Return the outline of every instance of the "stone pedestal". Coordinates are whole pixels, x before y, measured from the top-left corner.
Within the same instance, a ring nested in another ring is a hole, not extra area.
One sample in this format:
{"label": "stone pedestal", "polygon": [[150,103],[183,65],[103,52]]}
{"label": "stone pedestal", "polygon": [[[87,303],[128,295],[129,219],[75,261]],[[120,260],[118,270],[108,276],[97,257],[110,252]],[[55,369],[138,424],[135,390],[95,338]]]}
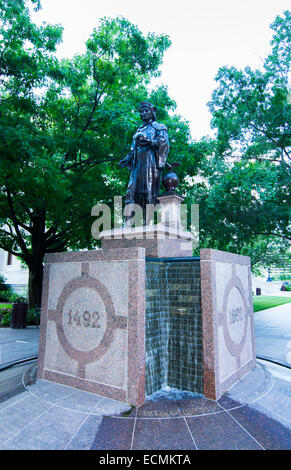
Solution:
{"label": "stone pedestal", "polygon": [[180,210],[181,204],[184,200],[184,198],[178,194],[173,191],[169,191],[168,193],[162,194],[157,198],[159,204],[161,208],[161,223],[165,226],[173,228],[181,231],[181,215]]}
{"label": "stone pedestal", "polygon": [[146,257],[166,258],[171,257],[192,257],[193,243],[194,238],[192,234],[183,230],[180,218],[180,206],[184,198],[173,191],[169,192],[161,195],[158,198],[160,213],[160,221],[157,225],[151,224],[136,227],[126,226],[101,232],[98,238],[102,240],[102,248],[107,249],[114,249],[134,247],[144,247],[146,250]]}
{"label": "stone pedestal", "polygon": [[192,234],[160,224],[158,225],[132,228],[128,227],[124,227],[120,229],[115,229],[108,231],[104,231],[100,234],[100,238],[102,238],[102,249],[114,249],[134,247],[141,247],[145,248],[147,257],[167,258],[170,257],[187,257],[192,256],[192,247],[193,239]]}
{"label": "stone pedestal", "polygon": [[[254,329],[250,263],[250,258],[216,250],[201,250],[201,258],[173,257],[174,247],[170,245],[184,239],[170,238],[176,231],[169,227],[169,235],[160,248],[158,232],[151,245],[146,246],[147,239],[135,237],[132,241],[126,238],[112,240],[104,238],[103,243],[129,243],[131,248],[106,249],[91,251],[49,254],[45,260],[39,351],[38,378],[63,384],[124,402],[131,405],[138,406],[145,402],[145,390],[157,391],[156,376],[162,371],[161,384],[176,387],[197,393],[203,392],[205,397],[216,400],[255,365]],[[145,260],[146,250],[154,256],[149,260]],[[164,254],[169,250],[168,260],[161,258],[160,253]],[[131,247],[140,242],[143,247]]]}
{"label": "stone pedestal", "polygon": [[250,370],[255,366],[256,361],[254,337],[254,324],[252,294],[250,257],[243,256],[217,250],[205,249],[200,251],[201,279],[201,299],[203,334],[204,395],[208,398],[217,399]]}
{"label": "stone pedestal", "polygon": [[129,249],[76,252],[49,254],[46,258],[44,273],[38,369],[38,378],[59,383],[97,394],[136,406],[145,402],[145,251],[142,247]]}

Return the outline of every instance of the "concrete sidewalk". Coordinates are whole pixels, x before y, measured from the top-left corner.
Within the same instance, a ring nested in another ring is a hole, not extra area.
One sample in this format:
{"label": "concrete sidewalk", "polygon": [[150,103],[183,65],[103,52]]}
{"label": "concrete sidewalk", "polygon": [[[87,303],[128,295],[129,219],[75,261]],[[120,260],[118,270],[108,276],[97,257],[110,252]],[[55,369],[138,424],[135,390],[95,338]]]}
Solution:
{"label": "concrete sidewalk", "polygon": [[16,395],[25,391],[26,389],[24,385],[23,379],[24,375],[33,365],[37,365],[37,360],[33,360],[11,366],[0,371],[0,403]]}
{"label": "concrete sidewalk", "polygon": [[287,303],[276,307],[260,311],[254,314],[255,334],[256,355],[259,357],[263,357],[287,366],[291,368],[291,303]]}
{"label": "concrete sidewalk", "polygon": [[33,357],[38,355],[39,327],[29,326],[23,329],[0,328],[0,370],[7,365],[11,363]]}
{"label": "concrete sidewalk", "polygon": [[240,450],[291,449],[291,371],[282,367],[265,363],[260,361],[254,369],[234,386],[230,391],[217,401],[201,398],[188,393],[172,392],[149,399],[142,407],[132,409],[127,405],[92,394],[42,380],[33,381],[35,365],[30,367],[24,375],[23,384],[26,391],[0,403],[0,450],[74,450],[214,450]]}

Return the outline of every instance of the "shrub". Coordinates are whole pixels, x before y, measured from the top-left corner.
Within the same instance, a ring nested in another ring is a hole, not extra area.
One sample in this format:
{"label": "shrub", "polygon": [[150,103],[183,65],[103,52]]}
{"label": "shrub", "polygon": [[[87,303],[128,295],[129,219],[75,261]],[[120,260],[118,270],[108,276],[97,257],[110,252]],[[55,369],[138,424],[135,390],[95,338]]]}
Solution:
{"label": "shrub", "polygon": [[27,316],[27,324],[30,325],[39,325],[40,323],[40,310],[39,308],[29,309]]}
{"label": "shrub", "polygon": [[8,302],[9,292],[8,292],[4,290],[0,290],[0,302]]}
{"label": "shrub", "polygon": [[19,295],[15,293],[11,290],[12,291],[0,291],[0,301],[5,302],[14,303],[19,297]]}
{"label": "shrub", "polygon": [[[11,323],[12,311],[12,307],[10,308],[0,308],[0,327],[10,327]],[[40,310],[38,309],[31,309],[27,314],[27,325],[34,326],[38,326],[40,323]]]}
{"label": "shrub", "polygon": [[12,308],[3,308],[1,309],[0,310],[0,327],[10,327],[11,321]]}
{"label": "shrub", "polygon": [[0,301],[10,301],[9,298],[10,295],[13,295],[13,291],[9,285],[7,284],[5,284],[6,279],[1,273],[0,275]]}

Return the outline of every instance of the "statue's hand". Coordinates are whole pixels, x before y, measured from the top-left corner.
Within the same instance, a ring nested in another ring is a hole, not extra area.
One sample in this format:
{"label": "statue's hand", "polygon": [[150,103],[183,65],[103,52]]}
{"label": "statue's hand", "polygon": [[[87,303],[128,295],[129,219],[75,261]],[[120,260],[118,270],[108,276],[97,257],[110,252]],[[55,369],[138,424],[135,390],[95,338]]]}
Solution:
{"label": "statue's hand", "polygon": [[123,159],[122,160],[118,162],[118,165],[122,168],[124,168],[126,166],[126,162],[127,163],[125,158]]}
{"label": "statue's hand", "polygon": [[151,144],[151,141],[150,140],[146,138],[144,134],[138,134],[136,137],[136,141],[139,146],[145,146]]}
{"label": "statue's hand", "polygon": [[133,153],[131,150],[128,155],[125,155],[127,156],[118,162],[118,163],[121,168],[128,167],[130,167],[133,159]]}

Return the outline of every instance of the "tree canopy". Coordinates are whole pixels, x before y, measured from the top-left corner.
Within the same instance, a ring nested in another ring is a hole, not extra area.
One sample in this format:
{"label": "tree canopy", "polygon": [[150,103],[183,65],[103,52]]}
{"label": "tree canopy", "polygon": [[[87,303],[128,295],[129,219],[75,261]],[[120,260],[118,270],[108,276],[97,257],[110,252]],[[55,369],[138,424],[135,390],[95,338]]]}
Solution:
{"label": "tree canopy", "polygon": [[259,250],[254,250],[254,246],[262,246],[262,236],[274,250],[282,249],[285,254],[290,244],[290,148],[291,141],[290,122],[291,107],[288,74],[290,69],[291,33],[291,12],[285,11],[282,17],[278,16],[271,26],[274,32],[271,44],[271,51],[264,61],[262,70],[253,70],[250,66],[241,71],[233,67],[220,67],[216,77],[217,87],[213,92],[209,107],[212,114],[212,127],[217,131],[212,156],[205,160],[199,172],[206,179],[203,183],[188,186],[187,191],[190,200],[200,204],[200,240],[202,245],[248,254],[254,253],[253,262],[266,263],[266,256],[257,257]]}
{"label": "tree canopy", "polygon": [[241,71],[233,67],[223,67],[219,69],[216,79],[218,86],[214,91],[209,106],[212,116],[212,126],[217,129],[218,146],[217,151],[224,156],[238,156],[244,159],[268,160],[273,162],[277,162],[290,169],[291,161],[290,149],[291,143],[290,124],[291,118],[290,89],[288,85],[288,80],[290,68],[291,48],[291,13],[287,10],[282,17],[278,16],[271,26],[274,32],[271,44],[271,52],[265,59],[261,70],[253,70],[250,66]]}
{"label": "tree canopy", "polygon": [[0,93],[0,128],[2,139],[0,146],[1,163],[0,180],[0,246],[23,259],[29,268],[29,294],[31,307],[40,304],[43,258],[46,253],[62,251],[68,248],[79,249],[92,247],[96,242],[91,236],[91,209],[98,202],[112,203],[113,197],[125,193],[128,175],[116,164],[129,150],[133,133],[140,124],[138,106],[141,101],[151,100],[158,109],[158,117],[170,128],[172,153],[178,159],[191,154],[189,126],[183,119],[173,113],[176,104],[168,95],[166,87],[162,86],[150,91],[149,85],[151,78],[158,75],[164,52],[171,45],[168,36],[150,33],[146,36],[134,25],[124,18],[104,18],[94,30],[86,43],[86,53],[76,55],[71,59],[57,60],[55,53],[57,45],[62,39],[62,27],[47,24],[38,27],[32,23],[26,2],[1,0],[0,31],[0,68],[1,72]]}

